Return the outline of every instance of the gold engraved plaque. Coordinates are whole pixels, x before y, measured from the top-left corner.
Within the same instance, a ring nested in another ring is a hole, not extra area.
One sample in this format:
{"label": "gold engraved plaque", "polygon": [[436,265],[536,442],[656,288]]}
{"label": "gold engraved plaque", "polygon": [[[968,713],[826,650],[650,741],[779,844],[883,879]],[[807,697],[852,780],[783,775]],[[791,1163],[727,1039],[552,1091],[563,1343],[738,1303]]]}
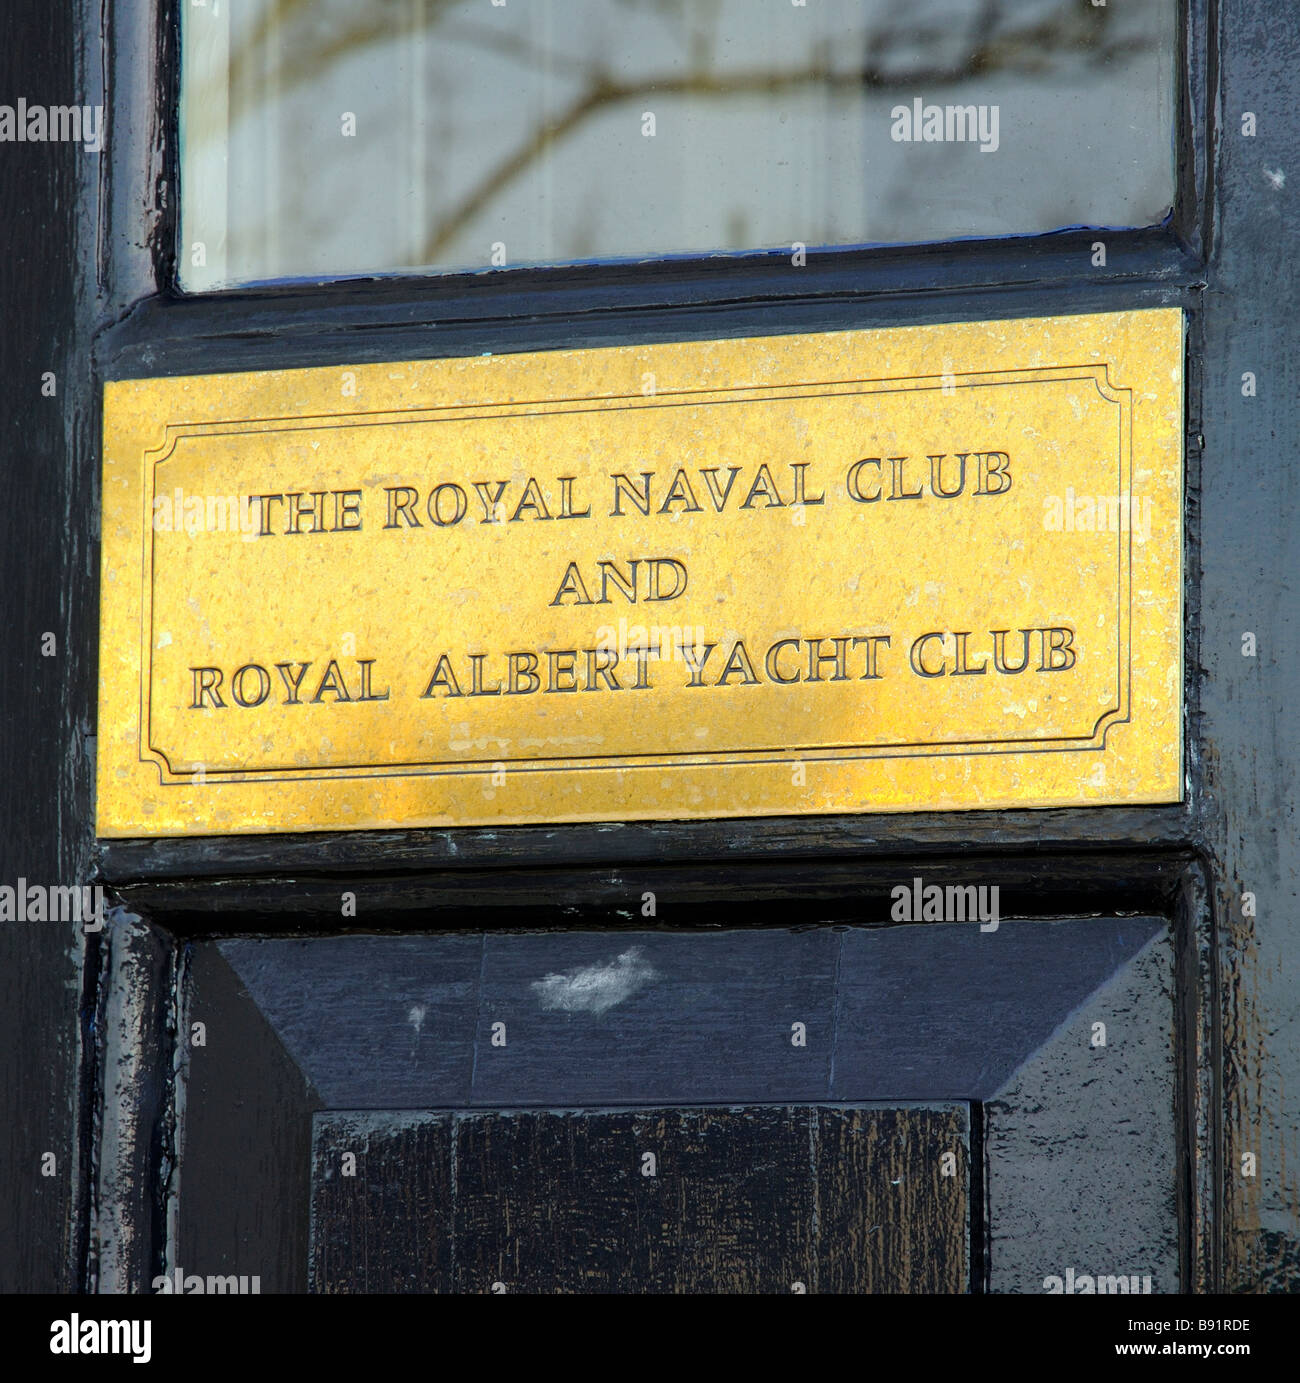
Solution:
{"label": "gold engraved plaque", "polygon": [[107,383],[105,388],[98,800],[102,837],[1164,802],[1181,800],[1183,324],[1180,310],[1161,310]]}

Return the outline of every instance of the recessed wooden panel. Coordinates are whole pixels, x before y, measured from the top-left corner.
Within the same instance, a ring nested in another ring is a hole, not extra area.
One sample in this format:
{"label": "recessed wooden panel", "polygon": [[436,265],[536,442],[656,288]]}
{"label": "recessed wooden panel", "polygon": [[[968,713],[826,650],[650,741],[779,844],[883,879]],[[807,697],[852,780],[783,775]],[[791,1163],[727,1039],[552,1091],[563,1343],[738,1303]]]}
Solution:
{"label": "recessed wooden panel", "polygon": [[1159,310],[110,383],[105,389],[98,834],[120,836],[1178,801],[1181,795],[1182,313]]}
{"label": "recessed wooden panel", "polygon": [[[816,1111],[819,1243],[825,1248],[819,1257],[818,1290],[829,1293],[880,1292],[952,1293],[967,1290],[969,1255],[968,1212],[968,1111],[964,1105],[941,1109],[858,1110],[824,1106]],[[944,1156],[951,1154],[950,1175],[945,1175]]]}
{"label": "recessed wooden panel", "polygon": [[741,1111],[658,1111],[645,1113],[489,1115],[463,1124],[459,1132],[457,1238],[468,1254],[462,1266],[466,1287],[502,1280],[508,1288],[532,1292],[581,1291],[789,1292],[792,1283],[816,1278],[815,1206],[816,1182],[809,1165],[811,1148],[808,1112],[786,1108],[758,1108]]}
{"label": "recessed wooden panel", "polygon": [[[617,1293],[961,1292],[968,1285],[968,1114],[965,1105],[921,1107],[779,1107],[453,1114],[318,1114],[314,1137],[312,1282],[315,1290],[330,1292],[584,1292]],[[347,1154],[355,1156],[355,1176],[342,1175]]]}
{"label": "recessed wooden panel", "polygon": [[452,1119],[445,1117],[322,1114],[315,1119],[313,1133],[310,1279],[312,1290],[337,1292],[432,1293],[454,1291],[452,1244]]}

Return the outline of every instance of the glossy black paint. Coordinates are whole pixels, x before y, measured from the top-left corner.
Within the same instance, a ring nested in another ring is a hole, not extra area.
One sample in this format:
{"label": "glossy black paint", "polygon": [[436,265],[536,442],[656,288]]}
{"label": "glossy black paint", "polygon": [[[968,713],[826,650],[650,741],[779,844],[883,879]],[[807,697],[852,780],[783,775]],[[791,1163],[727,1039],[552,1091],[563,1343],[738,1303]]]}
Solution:
{"label": "glossy black paint", "polygon": [[[171,1033],[176,1015],[137,1013],[112,1037],[104,1022],[122,966],[148,966],[171,996],[185,937],[337,927],[339,890],[360,889],[383,927],[501,926],[528,911],[546,926],[583,913],[589,925],[627,925],[648,879],[687,926],[711,920],[720,899],[747,900],[769,924],[809,900],[846,920],[878,920],[889,883],[916,866],[966,882],[999,881],[1015,912],[1163,912],[1175,920],[1184,1285],[1250,1291],[1300,1287],[1300,1122],[1289,1096],[1300,1082],[1293,904],[1300,891],[1300,827],[1293,803],[1300,651],[1295,640],[1298,398],[1293,192],[1300,179],[1300,13],[1241,0],[1189,4],[1180,151],[1184,191],[1171,226],[1154,232],[1107,233],[1108,268],[1090,267],[1091,232],[985,244],[815,257],[800,272],[770,260],[520,272],[181,298],[173,291],[174,142],[168,111],[177,66],[173,0],[157,15],[152,0],[60,5],[13,0],[0,59],[5,92],[110,103],[110,152],[95,161],[63,145],[0,146],[0,204],[8,221],[0,263],[5,399],[0,586],[9,655],[0,660],[4,880],[102,881],[152,925],[100,937],[1,925],[4,1135],[0,1142],[0,1289],[69,1288],[98,1279],[97,1245],[114,1204],[156,1263],[169,1199],[169,1101],[131,1095],[170,1070],[170,1051],[130,1051],[129,1033]],[[1166,304],[1187,310],[1186,802],[1176,807],[849,817],[110,843],[93,840],[100,388],[106,378],[1087,311]],[[101,1140],[107,1111],[135,1109],[149,1172]],[[55,399],[41,397],[39,374],[48,367],[60,380]],[[1257,633],[1259,657],[1242,658],[1242,632]],[[58,1174],[40,1177],[42,1152],[56,1151]],[[1258,135],[1240,134],[1242,112],[1257,113]],[[58,656],[40,656],[44,632],[57,634]],[[1260,383],[1251,400],[1239,388],[1248,369]]]}
{"label": "glossy black paint", "polygon": [[[938,1175],[939,1157],[947,1150],[966,1171],[968,1120],[964,1107],[768,1107],[553,1111],[391,1116],[317,1115],[314,1135],[312,1290],[328,1292],[676,1292],[680,1293],[951,1292],[965,1288],[966,1177]],[[350,1152],[364,1174],[347,1178],[339,1170]],[[648,1149],[658,1159],[654,1176],[642,1175],[641,1160]]]}
{"label": "glossy black paint", "polygon": [[[986,933],[974,922],[861,927],[671,931],[570,931],[225,940],[216,947],[313,1088],[335,1109],[486,1108],[989,1099],[1075,1009],[1165,929],[1159,919],[1139,917],[1002,922]],[[636,987],[605,1013],[547,1007],[534,988],[541,977],[612,965],[636,979]],[[507,1046],[493,1041],[498,1020],[509,1030]],[[801,1042],[792,1042],[793,1023],[802,1024]]]}

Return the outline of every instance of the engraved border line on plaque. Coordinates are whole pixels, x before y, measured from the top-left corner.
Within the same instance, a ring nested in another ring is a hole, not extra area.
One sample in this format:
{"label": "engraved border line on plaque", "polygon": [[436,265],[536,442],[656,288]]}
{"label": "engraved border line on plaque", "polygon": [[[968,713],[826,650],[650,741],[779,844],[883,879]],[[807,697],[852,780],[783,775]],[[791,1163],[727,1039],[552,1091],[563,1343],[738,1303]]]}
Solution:
{"label": "engraved border line on plaque", "polygon": [[[254,435],[522,417],[790,401],[917,392],[942,388],[946,380],[958,389],[994,388],[1029,383],[1092,382],[1102,399],[1117,406],[1117,498],[1122,506],[1132,462],[1132,390],[1109,380],[1109,361],[1096,364],[796,384],[740,386],[666,392],[649,397],[633,394],[380,410],[366,412],[166,424],[161,445],[144,452],[143,524],[151,539],[142,579],[140,763],[155,765],[161,786],[191,786],[194,770],[173,769],[166,751],[152,743],[153,583],[156,571],[156,534],[151,519],[158,470],[189,437]],[[334,765],[308,770],[203,767],[205,778],[229,782],[306,782],[340,778],[380,779],[419,776],[478,776],[494,762],[507,762],[514,772],[588,771],[777,763],[824,762],[1104,750],[1110,727],[1130,721],[1132,525],[1122,525],[1117,536],[1116,704],[1101,712],[1089,734],[1025,740],[984,740],[793,746],[572,757],[554,756],[436,762],[417,761],[378,765]]]}

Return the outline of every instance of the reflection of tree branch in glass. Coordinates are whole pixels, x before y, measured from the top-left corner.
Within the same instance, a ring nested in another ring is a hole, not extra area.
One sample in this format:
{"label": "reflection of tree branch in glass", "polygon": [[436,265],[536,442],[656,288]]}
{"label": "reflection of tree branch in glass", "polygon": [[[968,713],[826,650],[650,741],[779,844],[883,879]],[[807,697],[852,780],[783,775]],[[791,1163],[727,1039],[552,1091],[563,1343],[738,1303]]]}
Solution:
{"label": "reflection of tree branch in glass", "polygon": [[[1172,199],[1174,0],[1095,7],[1087,0],[915,0],[902,16],[885,0],[820,0],[816,6],[756,6],[749,0],[571,0],[489,7],[474,0],[266,0],[229,16],[225,67],[186,73],[183,100],[202,111],[224,80],[227,279],[614,258],[924,240],[1041,231],[1071,224],[1146,225],[1163,219]],[[996,109],[1001,136],[987,158],[961,136],[965,109]],[[198,179],[205,150],[187,139],[184,170]],[[183,44],[188,55],[208,18],[187,14]],[[918,115],[915,138],[899,138],[899,103]],[[356,134],[340,133],[345,112],[353,115]]]}

